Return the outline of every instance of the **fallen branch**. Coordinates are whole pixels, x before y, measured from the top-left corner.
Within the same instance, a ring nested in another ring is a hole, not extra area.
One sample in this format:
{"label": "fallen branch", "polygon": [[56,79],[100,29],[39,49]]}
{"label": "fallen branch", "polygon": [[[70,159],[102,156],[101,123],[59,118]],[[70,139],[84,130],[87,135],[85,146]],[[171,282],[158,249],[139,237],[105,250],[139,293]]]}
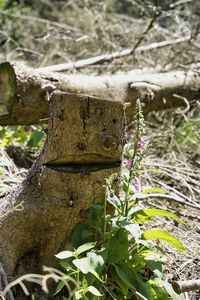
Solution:
{"label": "fallen branch", "polygon": [[189,202],[187,202],[180,198],[174,195],[170,195],[154,193],[150,193],[152,194],[142,194],[137,197],[140,199],[156,198],[170,200],[175,201],[181,204],[182,204],[195,208],[200,209],[200,205],[196,204],[193,204]]}
{"label": "fallen branch", "polygon": [[[42,290],[47,294],[49,293],[48,287],[48,283],[49,279],[53,280],[56,282],[60,282],[62,281],[68,290],[69,294],[69,300],[73,296],[73,292],[70,286],[69,282],[73,283],[75,287],[77,285],[74,279],[71,277],[65,274],[59,270],[54,268],[50,268],[45,266],[43,266],[43,271],[47,272],[47,274],[42,274],[44,275],[31,273],[23,275],[18,278],[12,282],[6,285],[6,286],[2,293],[4,297],[5,296],[9,297],[9,294],[13,292],[11,290],[15,285],[20,285],[23,291],[26,296],[30,296],[30,294],[24,282],[25,281],[33,283],[35,283],[41,286]],[[14,300],[14,298],[7,298],[10,300]]]}
{"label": "fallen branch", "polygon": [[200,279],[196,280],[180,281],[176,281],[172,282],[172,286],[174,290],[177,294],[181,294],[183,292],[187,292],[196,290],[200,290]]}
{"label": "fallen branch", "polygon": [[187,36],[182,38],[165,41],[152,43],[152,44],[144,46],[141,46],[137,48],[130,48],[114,52],[110,54],[105,54],[90,58],[84,59],[77,61],[60,64],[48,66],[46,67],[37,68],[38,71],[47,72],[58,72],[65,71],[73,69],[77,69],[92,65],[99,63],[99,64],[102,63],[111,61],[117,58],[119,58],[131,55],[134,53],[136,53],[154,50],[160,48],[167,47],[189,41],[191,37]]}

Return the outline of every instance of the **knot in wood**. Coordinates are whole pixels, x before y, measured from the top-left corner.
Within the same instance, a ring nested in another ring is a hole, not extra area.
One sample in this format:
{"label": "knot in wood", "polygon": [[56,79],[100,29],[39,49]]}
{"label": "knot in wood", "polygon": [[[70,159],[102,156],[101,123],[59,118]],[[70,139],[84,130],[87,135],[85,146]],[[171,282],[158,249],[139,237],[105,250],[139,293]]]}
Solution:
{"label": "knot in wood", "polygon": [[103,145],[106,150],[108,150],[113,147],[115,146],[115,142],[112,136],[108,135],[105,135],[103,138]]}
{"label": "knot in wood", "polygon": [[82,151],[84,151],[86,148],[86,144],[82,142],[81,142],[77,144],[77,148]]}

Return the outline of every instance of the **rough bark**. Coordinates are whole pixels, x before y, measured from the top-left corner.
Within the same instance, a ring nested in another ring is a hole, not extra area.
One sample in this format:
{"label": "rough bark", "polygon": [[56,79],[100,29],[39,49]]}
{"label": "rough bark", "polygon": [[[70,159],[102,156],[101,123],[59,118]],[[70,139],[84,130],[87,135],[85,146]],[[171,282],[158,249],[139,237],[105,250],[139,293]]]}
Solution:
{"label": "rough bark", "polygon": [[[0,220],[0,260],[8,274],[19,273],[20,267],[28,266],[27,271],[34,271],[34,267],[43,264],[52,264],[52,258],[70,235],[74,226],[84,218],[84,213],[94,202],[99,203],[104,200],[104,187],[105,181],[111,174],[120,172],[121,157],[125,140],[125,121],[123,104],[119,101],[113,102],[87,96],[75,95],[55,91],[52,96],[50,103],[50,113],[49,127],[45,144],[38,159],[28,174],[27,178],[15,193],[11,193],[0,201],[0,215],[4,216]],[[21,203],[25,206],[23,210],[12,210]]]}
{"label": "rough bark", "polygon": [[191,71],[177,71],[165,73],[151,74],[138,74],[131,72],[124,75],[102,76],[72,75],[67,75],[56,73],[45,73],[19,65],[12,64],[8,62],[0,65],[0,88],[1,92],[0,101],[0,125],[32,124],[38,123],[49,117],[49,100],[52,92],[58,90],[70,93],[95,96],[105,100],[118,101],[130,104],[126,112],[128,121],[132,119],[136,100],[140,98],[144,106],[143,110],[145,114],[151,111],[184,105],[186,100],[188,101],[200,98],[200,73]]}

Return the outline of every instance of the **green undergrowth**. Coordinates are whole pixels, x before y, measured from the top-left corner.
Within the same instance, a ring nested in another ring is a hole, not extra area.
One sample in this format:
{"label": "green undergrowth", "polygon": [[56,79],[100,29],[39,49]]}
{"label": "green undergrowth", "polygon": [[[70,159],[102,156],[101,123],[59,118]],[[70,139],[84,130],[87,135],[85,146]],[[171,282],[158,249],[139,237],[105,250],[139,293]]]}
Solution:
{"label": "green undergrowth", "polygon": [[12,145],[24,147],[28,149],[30,151],[37,150],[41,148],[45,136],[44,129],[45,127],[40,125],[34,126],[33,125],[29,126],[24,126],[19,125],[15,126],[0,126],[0,136],[1,144],[3,147],[7,147],[7,146],[12,144]]}
{"label": "green undergrowth", "polygon": [[26,174],[26,170],[30,168],[37,155],[43,144],[45,136],[44,130],[44,125],[40,126],[4,126],[6,127],[0,126],[0,197],[2,197],[6,194],[13,188],[22,181]]}

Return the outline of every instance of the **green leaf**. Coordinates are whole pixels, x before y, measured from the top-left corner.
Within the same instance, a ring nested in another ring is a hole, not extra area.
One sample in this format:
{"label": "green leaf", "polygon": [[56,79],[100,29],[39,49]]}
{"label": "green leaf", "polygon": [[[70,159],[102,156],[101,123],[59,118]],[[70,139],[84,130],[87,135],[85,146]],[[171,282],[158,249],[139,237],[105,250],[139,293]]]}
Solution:
{"label": "green leaf", "polygon": [[162,265],[159,261],[151,260],[145,260],[148,267],[157,277],[162,278],[163,274],[162,273]]}
{"label": "green leaf", "polygon": [[121,228],[113,234],[107,242],[105,246],[108,252],[108,256],[107,261],[110,263],[116,263],[128,259],[129,254],[128,253],[129,242],[128,241],[128,236],[127,231]]}
{"label": "green leaf", "polygon": [[123,293],[123,295],[127,296],[129,288],[129,287],[118,275],[115,269],[116,268],[111,268],[110,273],[112,274],[112,278],[114,282],[118,284],[120,288],[122,293]]}
{"label": "green leaf", "polygon": [[88,289],[89,292],[98,297],[104,296],[97,290],[99,289],[97,289],[93,286],[89,286]]}
{"label": "green leaf", "polygon": [[61,251],[61,252],[55,255],[58,259],[64,259],[72,257],[74,257],[74,253],[71,251]]}
{"label": "green leaf", "polygon": [[83,289],[79,290],[74,293],[73,300],[77,300],[82,299],[83,295],[83,290],[81,290]]}
{"label": "green leaf", "polygon": [[30,136],[30,138],[27,145],[29,147],[38,147],[40,142],[44,136],[44,132],[37,130],[36,130],[32,132]]}
{"label": "green leaf", "polygon": [[152,285],[151,287],[150,285],[150,290],[152,298],[150,299],[154,300],[152,299],[161,300],[169,300],[168,294],[167,293],[165,289],[161,288],[161,287],[156,285]]}
{"label": "green leaf", "polygon": [[106,249],[103,253],[103,251],[99,254],[97,255],[96,253],[92,252],[87,253],[87,257],[90,259],[92,268],[99,274],[100,273],[101,273],[102,268],[105,262],[103,257],[104,257]]}
{"label": "green leaf", "polygon": [[88,229],[88,227],[84,224],[78,224],[75,228],[72,235],[72,244],[74,248],[77,248],[83,244],[87,242],[90,242],[93,235],[92,231]]}
{"label": "green leaf", "polygon": [[153,193],[164,194],[166,193],[164,189],[160,188],[149,188],[145,189],[142,193],[143,194],[149,194]]}
{"label": "green leaf", "polygon": [[162,240],[166,242],[177,249],[181,252],[185,252],[185,249],[180,241],[173,236],[167,232],[163,230],[153,230],[155,229],[147,231],[142,234],[142,238],[146,240],[151,239],[158,239]]}
{"label": "green leaf", "polygon": [[177,221],[177,222],[184,223],[178,216],[173,213],[170,212],[165,210],[153,208],[149,208],[151,209],[142,209],[135,212],[134,213],[134,221],[138,223],[143,222],[145,222],[151,220],[152,217],[159,216],[163,216],[171,218]]}
{"label": "green leaf", "polygon": [[65,261],[61,261],[60,264],[64,269],[71,269],[71,264],[70,266],[69,262]]}
{"label": "green leaf", "polygon": [[140,234],[140,229],[139,224],[129,224],[125,226],[126,229],[137,242],[140,237],[141,233]]}
{"label": "green leaf", "polygon": [[150,295],[149,289],[147,284],[144,283],[139,276],[132,266],[129,264],[124,262],[116,265],[115,266],[116,272],[123,282],[135,291],[137,291],[144,296],[148,300]]}
{"label": "green leaf", "polygon": [[82,258],[73,260],[73,264],[84,274],[90,273],[94,275],[99,281],[102,281],[95,269],[94,264],[90,257],[86,257]]}
{"label": "green leaf", "polygon": [[111,194],[107,197],[107,201],[111,204],[117,209],[120,209],[121,207],[121,202],[119,198],[115,195],[114,191],[111,192],[113,193],[109,193]]}
{"label": "green leaf", "polygon": [[157,277],[162,278],[163,274],[162,269],[162,263],[165,257],[166,256],[161,256],[159,252],[155,252],[151,250],[147,250],[147,249],[143,251],[139,254],[144,258],[144,260],[147,266]]}
{"label": "green leaf", "polygon": [[86,243],[78,247],[75,251],[78,256],[83,253],[95,247],[96,243],[97,242],[88,242],[90,243]]}
{"label": "green leaf", "polygon": [[85,274],[89,273],[91,268],[92,268],[91,266],[91,262],[89,258],[87,257],[82,258],[73,260],[73,264],[79,269],[80,269],[83,274]]}
{"label": "green leaf", "polygon": [[66,284],[62,281],[60,281],[56,288],[56,290],[54,294],[55,295],[59,293],[65,285]]}

